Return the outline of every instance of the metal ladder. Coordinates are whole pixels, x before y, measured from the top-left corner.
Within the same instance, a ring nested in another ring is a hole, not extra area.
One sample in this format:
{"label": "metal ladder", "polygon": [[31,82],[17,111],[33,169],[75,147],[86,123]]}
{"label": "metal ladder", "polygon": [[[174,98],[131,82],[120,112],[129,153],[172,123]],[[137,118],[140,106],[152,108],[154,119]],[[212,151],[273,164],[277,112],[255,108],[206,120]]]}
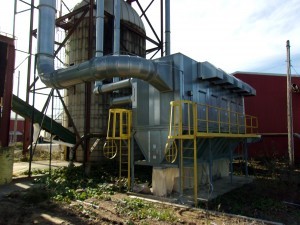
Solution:
{"label": "metal ladder", "polygon": [[131,165],[130,161],[131,157],[130,155],[131,151],[130,146],[131,148],[131,128],[132,114],[131,110],[121,109],[110,109],[109,112],[108,127],[106,139],[105,143],[103,147],[103,152],[104,156],[110,159],[114,159],[118,156],[117,160],[119,165],[119,178],[123,177],[127,177],[127,183],[129,189],[131,182],[130,169],[131,171],[130,165]]}
{"label": "metal ladder", "polygon": [[171,107],[170,114],[170,122],[168,139],[165,148],[165,157],[168,162],[174,163],[178,157],[179,160],[180,179],[180,193],[182,196],[184,188],[192,188],[194,198],[195,206],[197,206],[198,187],[198,183],[197,142],[196,133],[197,135],[197,108],[195,103],[190,101],[183,100],[179,101],[174,101],[170,102]]}

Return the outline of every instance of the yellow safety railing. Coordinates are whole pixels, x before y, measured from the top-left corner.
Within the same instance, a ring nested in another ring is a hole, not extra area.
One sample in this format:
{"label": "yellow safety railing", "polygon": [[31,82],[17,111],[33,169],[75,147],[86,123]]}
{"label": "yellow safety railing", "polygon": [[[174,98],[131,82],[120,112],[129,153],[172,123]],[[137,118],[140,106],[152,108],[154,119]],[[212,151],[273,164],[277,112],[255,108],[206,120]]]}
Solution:
{"label": "yellow safety railing", "polygon": [[121,109],[110,109],[109,112],[108,127],[107,132],[106,141],[103,147],[103,153],[106,158],[112,159],[119,155],[119,177],[121,177],[123,173],[127,173],[128,181],[128,187],[130,187],[131,180],[130,171],[131,170],[130,165],[131,165],[130,161],[131,157],[130,152],[131,152],[130,148],[131,144],[131,134],[132,114],[131,110]]}
{"label": "yellow safety railing", "polygon": [[207,105],[185,100],[181,100],[177,101],[172,101],[171,103],[169,132],[168,139],[190,139],[194,137],[194,135],[199,136],[206,134],[221,134],[225,136],[243,135],[256,134],[258,129],[258,122],[257,117],[246,115],[242,113],[219,107]]}
{"label": "yellow safety railing", "polygon": [[[198,183],[197,138],[228,137],[238,138],[259,137],[256,133],[258,129],[258,122],[256,117],[250,116],[230,109],[226,109],[219,107],[196,103],[191,101],[183,100],[169,102],[171,106],[170,115],[169,134],[165,149],[165,157],[168,162],[174,163],[179,155],[181,176],[181,192],[183,191],[184,183],[193,180],[194,198],[195,206],[197,206],[198,197]],[[185,169],[192,168],[191,174],[188,176],[185,175]],[[189,154],[183,154],[184,152]]]}
{"label": "yellow safety railing", "polygon": [[217,133],[240,134],[253,134],[257,133],[258,127],[258,122],[257,117],[246,115],[242,113],[219,107],[207,105],[208,104],[203,104],[197,103],[199,104],[195,104],[197,108],[197,129],[196,127],[198,133]]}

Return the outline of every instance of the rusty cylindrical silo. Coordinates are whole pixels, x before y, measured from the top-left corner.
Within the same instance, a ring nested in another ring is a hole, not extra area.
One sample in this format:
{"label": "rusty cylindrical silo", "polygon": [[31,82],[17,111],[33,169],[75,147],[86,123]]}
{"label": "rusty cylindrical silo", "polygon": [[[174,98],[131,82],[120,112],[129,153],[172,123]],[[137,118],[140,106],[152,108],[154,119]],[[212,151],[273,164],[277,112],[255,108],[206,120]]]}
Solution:
{"label": "rusty cylindrical silo", "polygon": [[[146,40],[145,39],[145,28],[139,16],[130,5],[123,1],[120,1],[120,19],[119,54],[136,55],[143,57],[145,57]],[[70,37],[67,43],[66,52],[66,64],[70,65],[76,65],[88,60],[89,50],[89,15],[87,14],[75,31]],[[81,83],[70,87],[65,90],[65,96],[64,98],[70,113],[80,135],[84,134],[84,119],[85,84]],[[97,95],[91,94],[91,106],[90,110],[91,118],[91,122],[90,133],[104,133],[107,125],[107,116],[110,98],[111,94]],[[104,0],[104,20],[103,51],[103,55],[108,55],[113,54],[116,43],[114,39],[115,10],[114,1],[108,0]],[[104,145],[99,144],[98,149],[96,148],[91,155],[90,160],[95,161],[101,159],[101,152],[99,148]],[[96,45],[96,18],[94,18],[94,26],[93,51],[92,55],[95,55]],[[83,160],[83,152],[80,147],[77,151],[76,160],[80,161]],[[71,124],[66,115],[63,124],[65,126],[72,130]],[[76,5],[74,9],[75,10],[87,4],[84,0],[82,2]],[[79,19],[80,15],[79,15],[73,19],[74,24]],[[110,80],[103,80],[102,83],[111,82]],[[124,93],[114,93],[114,95],[121,95],[125,94]],[[91,139],[91,146],[95,139]],[[94,15],[96,15],[96,10],[94,10]],[[92,90],[94,85],[92,81]]]}

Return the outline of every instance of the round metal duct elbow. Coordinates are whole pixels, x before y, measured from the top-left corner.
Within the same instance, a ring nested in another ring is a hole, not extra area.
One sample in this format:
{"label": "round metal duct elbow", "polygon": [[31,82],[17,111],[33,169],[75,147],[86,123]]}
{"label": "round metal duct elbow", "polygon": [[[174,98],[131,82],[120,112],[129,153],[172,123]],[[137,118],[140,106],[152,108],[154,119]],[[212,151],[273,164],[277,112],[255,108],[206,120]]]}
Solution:
{"label": "round metal duct elbow", "polygon": [[[64,69],[54,71],[47,73],[42,72],[39,74],[43,82],[49,87],[62,88],[66,88],[78,84],[97,80],[101,80],[109,78],[117,77],[124,78],[135,78],[143,80],[149,83],[160,91],[166,91],[170,90],[169,86],[162,80],[157,72],[157,69],[155,63],[149,60],[140,57],[124,55],[118,56],[108,56],[98,57],[94,58],[89,61]],[[43,64],[39,65],[42,66]]]}
{"label": "round metal duct elbow", "polygon": [[169,91],[170,87],[164,82],[158,73],[156,65],[153,61],[143,58],[134,56],[122,55],[117,56],[113,55],[114,56],[107,56],[96,58],[93,62],[94,73],[96,79],[100,79],[116,77],[125,78],[135,78],[143,80],[147,82],[153,86],[160,91]]}
{"label": "round metal duct elbow", "polygon": [[99,79],[116,77],[125,78],[132,77],[144,80],[149,81],[158,76],[156,70],[155,64],[151,61],[143,58],[134,56],[123,55],[114,56],[106,56],[93,59],[94,74],[95,78],[101,78]]}

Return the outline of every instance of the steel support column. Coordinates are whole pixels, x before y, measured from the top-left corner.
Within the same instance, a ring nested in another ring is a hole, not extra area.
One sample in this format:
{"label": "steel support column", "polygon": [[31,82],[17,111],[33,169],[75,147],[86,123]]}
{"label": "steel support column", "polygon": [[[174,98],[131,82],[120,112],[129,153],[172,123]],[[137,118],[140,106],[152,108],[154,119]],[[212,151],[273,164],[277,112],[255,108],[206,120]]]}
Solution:
{"label": "steel support column", "polygon": [[[88,135],[90,132],[90,118],[91,112],[90,114],[91,102],[91,92],[92,94],[91,87],[91,82],[86,82],[85,85],[85,109],[84,134],[85,139],[84,144],[85,147],[84,152],[84,163],[88,163],[90,155],[89,148],[89,143],[90,139],[89,139]],[[94,0],[90,0],[89,17],[89,35],[88,40],[89,38],[88,51],[88,59],[91,59],[93,56],[93,44],[94,38],[93,40],[94,26],[94,20],[93,16],[94,4]]]}
{"label": "steel support column", "polygon": [[[31,0],[30,17],[29,39],[28,54],[29,54],[28,58],[27,77],[26,96],[26,103],[29,103],[30,83],[31,77],[31,71],[32,51],[32,39],[33,29],[34,9],[34,0]],[[32,129],[30,120],[27,118],[25,118],[24,129],[23,149],[23,154],[26,154],[28,151],[28,147],[30,144],[31,136],[30,138],[31,134],[30,130]]]}

